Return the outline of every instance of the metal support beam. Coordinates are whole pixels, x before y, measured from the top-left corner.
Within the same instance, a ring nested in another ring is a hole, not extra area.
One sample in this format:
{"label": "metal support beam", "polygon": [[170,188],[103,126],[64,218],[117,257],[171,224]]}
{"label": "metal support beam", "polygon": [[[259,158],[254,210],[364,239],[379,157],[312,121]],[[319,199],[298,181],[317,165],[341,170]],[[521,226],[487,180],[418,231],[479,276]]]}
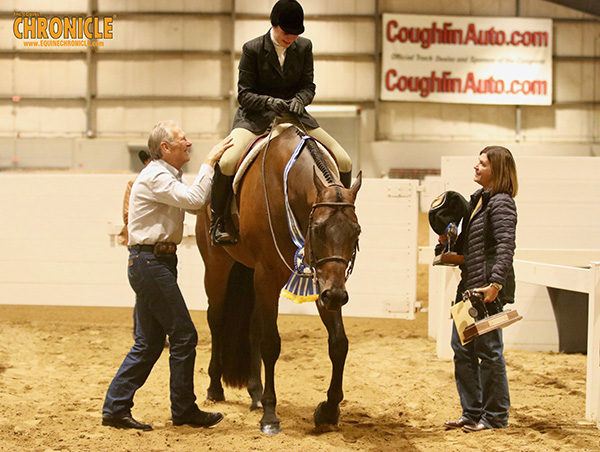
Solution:
{"label": "metal support beam", "polygon": [[[86,88],[86,105],[85,109],[86,121],[86,135],[88,138],[92,138],[96,136],[96,111],[94,101],[95,96],[97,92],[97,66],[95,56],[95,47],[87,47],[86,60],[87,79]],[[88,16],[92,16],[97,13],[98,7],[97,0],[88,0],[88,8],[87,12]]]}
{"label": "metal support beam", "polygon": [[377,75],[381,76],[381,64],[382,66],[381,57],[382,48],[381,35],[381,27],[382,15],[380,11],[380,0],[375,0],[375,8],[373,20],[375,21],[375,33],[374,40],[376,48],[375,51],[375,74],[374,81],[375,85],[374,112],[374,117],[375,141],[378,141],[382,139],[380,128],[379,114],[380,106],[380,95],[381,83],[379,78]]}

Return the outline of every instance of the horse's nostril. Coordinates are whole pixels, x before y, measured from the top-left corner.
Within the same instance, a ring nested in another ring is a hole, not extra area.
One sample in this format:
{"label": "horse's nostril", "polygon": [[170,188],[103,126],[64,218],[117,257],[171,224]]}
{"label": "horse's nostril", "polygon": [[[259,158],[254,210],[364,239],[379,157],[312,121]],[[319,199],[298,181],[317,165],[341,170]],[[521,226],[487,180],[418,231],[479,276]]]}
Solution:
{"label": "horse's nostril", "polygon": [[328,309],[338,309],[344,305],[348,303],[349,297],[347,291],[340,289],[327,289],[322,292],[320,296],[323,303]]}

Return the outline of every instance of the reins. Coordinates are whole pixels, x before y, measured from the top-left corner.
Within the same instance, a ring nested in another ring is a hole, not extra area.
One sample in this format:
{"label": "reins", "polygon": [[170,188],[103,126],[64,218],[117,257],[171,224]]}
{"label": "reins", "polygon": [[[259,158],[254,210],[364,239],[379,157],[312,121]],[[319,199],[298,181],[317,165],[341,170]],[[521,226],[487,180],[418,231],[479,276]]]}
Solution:
{"label": "reins", "polygon": [[277,118],[275,118],[271,124],[269,133],[267,139],[267,143],[265,148],[263,152],[263,156],[261,169],[262,175],[263,188],[265,199],[266,207],[271,235],[277,252],[280,258],[287,268],[293,273],[293,268],[288,264],[283,255],[278,245],[273,226],[267,189],[266,183],[265,166],[265,162],[267,153],[270,143],[274,127],[277,123]]}

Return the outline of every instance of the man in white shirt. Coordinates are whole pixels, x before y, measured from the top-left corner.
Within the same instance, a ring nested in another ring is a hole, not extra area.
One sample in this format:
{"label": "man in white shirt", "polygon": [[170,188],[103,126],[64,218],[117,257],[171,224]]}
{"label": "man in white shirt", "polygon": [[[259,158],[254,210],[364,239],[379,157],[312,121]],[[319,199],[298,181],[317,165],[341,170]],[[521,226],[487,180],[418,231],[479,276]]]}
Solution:
{"label": "man in white shirt", "polygon": [[152,162],[141,171],[132,188],[129,209],[128,242],[129,250],[128,279],[136,295],[134,345],[125,358],[108,389],[103,408],[103,425],[127,429],[152,430],[152,426],[136,421],[131,414],[135,392],[143,385],[164,348],[165,339],[168,334],[170,349],[170,377],[171,413],[174,426],[186,424],[198,427],[209,427],[222,421],[222,413],[206,413],[197,408],[193,382],[197,340],[197,333],[177,282],[177,260],[176,249],[182,238],[185,210],[196,212],[204,208],[208,201],[215,165],[225,150],[232,146],[232,139],[228,137],[214,147],[206,157],[193,184],[189,186],[183,177],[182,166],[190,160],[189,149],[192,145],[180,128],[172,121],[159,122],[152,130],[148,142]]}

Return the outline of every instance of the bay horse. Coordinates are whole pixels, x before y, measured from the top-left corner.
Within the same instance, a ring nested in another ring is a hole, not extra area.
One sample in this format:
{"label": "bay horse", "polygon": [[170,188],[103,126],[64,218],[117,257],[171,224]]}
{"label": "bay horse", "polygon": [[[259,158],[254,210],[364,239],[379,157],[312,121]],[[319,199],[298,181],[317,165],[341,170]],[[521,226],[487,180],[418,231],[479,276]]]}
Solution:
{"label": "bay horse", "polygon": [[[196,240],[206,268],[204,283],[209,305],[207,315],[212,341],[207,400],[225,401],[222,381],[229,387],[247,387],[251,398],[251,410],[263,408],[260,430],[267,434],[276,434],[282,430],[276,412],[275,365],[280,353],[281,343],[277,322],[280,291],[291,275],[296,248],[290,236],[286,216],[284,193],[284,168],[304,135],[297,127],[291,126],[267,144],[247,170],[236,196],[239,215],[239,240],[235,246],[212,246],[208,232],[210,208],[197,217]],[[354,205],[361,182],[360,172],[350,189],[343,188],[336,173],[317,163],[311,154],[319,151],[312,139],[308,139],[289,173],[287,188],[290,206],[306,239],[306,255],[309,265],[314,268],[318,289],[317,310],[328,332],[329,357],[332,363],[332,375],[326,399],[314,411],[314,425],[337,425],[339,418],[339,405],[343,398],[342,383],[344,366],[348,349],[348,341],[343,324],[341,308],[348,300],[345,283],[354,262],[360,231]],[[264,368],[264,391],[261,378],[261,357]]]}

